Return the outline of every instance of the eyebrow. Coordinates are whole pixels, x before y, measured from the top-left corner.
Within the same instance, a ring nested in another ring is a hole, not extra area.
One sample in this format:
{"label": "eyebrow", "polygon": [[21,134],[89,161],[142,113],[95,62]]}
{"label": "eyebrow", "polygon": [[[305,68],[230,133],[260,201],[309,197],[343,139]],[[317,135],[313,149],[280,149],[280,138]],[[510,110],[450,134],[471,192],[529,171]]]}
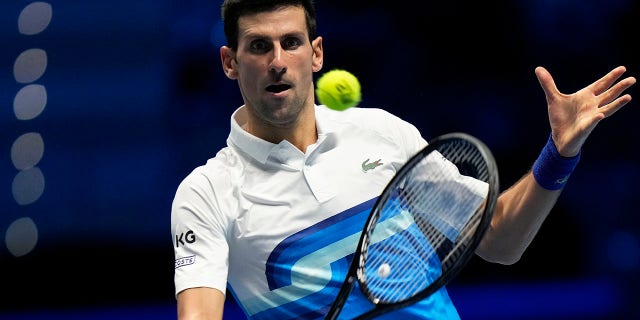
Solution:
{"label": "eyebrow", "polygon": [[[250,33],[245,33],[242,37],[249,40],[250,41],[258,39],[270,39],[272,38],[268,35],[263,33],[254,33],[248,32]],[[305,38],[307,33],[299,31],[293,31],[295,32],[290,32],[283,34],[279,36],[279,39],[284,39],[293,37],[300,38]]]}

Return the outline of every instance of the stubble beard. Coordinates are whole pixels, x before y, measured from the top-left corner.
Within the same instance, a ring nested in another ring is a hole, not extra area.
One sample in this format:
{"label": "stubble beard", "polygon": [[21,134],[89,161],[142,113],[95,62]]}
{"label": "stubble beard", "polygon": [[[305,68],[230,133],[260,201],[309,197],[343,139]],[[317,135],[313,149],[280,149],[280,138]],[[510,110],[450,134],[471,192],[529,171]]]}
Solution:
{"label": "stubble beard", "polygon": [[265,125],[284,129],[294,127],[298,120],[304,107],[306,100],[299,97],[295,97],[292,99],[265,99],[261,102],[261,106],[256,109],[258,120],[262,122]]}

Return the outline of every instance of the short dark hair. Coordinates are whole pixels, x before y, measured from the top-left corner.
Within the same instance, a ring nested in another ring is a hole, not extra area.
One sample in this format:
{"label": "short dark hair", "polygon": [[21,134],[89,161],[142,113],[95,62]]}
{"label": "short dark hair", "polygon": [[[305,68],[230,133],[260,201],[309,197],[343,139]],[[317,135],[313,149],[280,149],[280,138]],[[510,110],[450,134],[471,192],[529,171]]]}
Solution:
{"label": "short dark hair", "polygon": [[247,15],[270,11],[285,6],[300,6],[304,9],[306,18],[307,30],[310,41],[314,39],[316,34],[316,14],[313,0],[225,0],[221,7],[221,13],[227,45],[233,50],[237,50],[238,44],[238,36],[239,30],[238,21],[240,17]]}

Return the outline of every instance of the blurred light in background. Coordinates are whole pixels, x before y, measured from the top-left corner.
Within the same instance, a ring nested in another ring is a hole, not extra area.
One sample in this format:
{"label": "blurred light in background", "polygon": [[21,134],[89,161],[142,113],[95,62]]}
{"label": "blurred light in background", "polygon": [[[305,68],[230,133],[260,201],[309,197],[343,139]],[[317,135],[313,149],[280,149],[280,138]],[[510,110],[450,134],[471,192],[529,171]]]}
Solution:
{"label": "blurred light in background", "polygon": [[47,94],[45,86],[37,84],[29,84],[18,91],[14,100],[14,111],[15,115],[18,120],[32,120],[41,114],[45,109],[47,101]]}
{"label": "blurred light in background", "polygon": [[28,205],[34,203],[40,198],[44,191],[45,183],[45,179],[41,170],[36,167],[31,168],[19,171],[15,177],[12,184],[12,190],[15,201],[21,205]]}
{"label": "blurred light in background", "polygon": [[38,80],[44,73],[47,67],[47,55],[45,51],[37,48],[29,49],[21,53],[16,59],[14,66],[14,76],[17,82],[22,83],[29,83]]}
{"label": "blurred light in background", "polygon": [[[32,219],[26,217],[15,220],[7,229],[5,239],[6,245],[11,254],[18,257],[28,254],[36,245],[38,238],[38,231],[36,226]],[[31,275],[25,274],[26,278]]]}
{"label": "blurred light in background", "polygon": [[44,143],[40,134],[35,132],[25,133],[16,139],[11,149],[11,159],[16,169],[21,170],[29,169],[36,166],[43,156],[44,150]]}
{"label": "blurred light in background", "polygon": [[51,21],[52,17],[52,6],[46,2],[33,2],[25,7],[21,12],[18,18],[18,29],[21,34],[28,35],[35,35],[45,30]]}
{"label": "blurred light in background", "polygon": [[[30,132],[21,135],[13,142],[10,152],[12,163],[18,171],[13,180],[11,188],[14,201],[21,206],[29,205],[40,199],[45,189],[45,178],[43,172],[37,166],[44,153],[44,142],[39,132]],[[47,93],[44,85],[32,83],[41,78],[47,69],[48,60],[46,51],[39,48],[30,48],[20,53],[13,64],[13,73],[16,83],[25,84],[15,95],[13,106],[16,119],[24,121],[32,120],[39,116],[45,109],[47,101]],[[36,247],[38,240],[38,227],[30,217],[23,217],[17,219],[8,226],[5,236],[5,244],[9,252],[16,257],[27,255]],[[51,21],[53,12],[50,4],[45,2],[33,2],[24,7],[17,18],[18,30],[22,35],[33,36],[38,34],[45,30]]]}

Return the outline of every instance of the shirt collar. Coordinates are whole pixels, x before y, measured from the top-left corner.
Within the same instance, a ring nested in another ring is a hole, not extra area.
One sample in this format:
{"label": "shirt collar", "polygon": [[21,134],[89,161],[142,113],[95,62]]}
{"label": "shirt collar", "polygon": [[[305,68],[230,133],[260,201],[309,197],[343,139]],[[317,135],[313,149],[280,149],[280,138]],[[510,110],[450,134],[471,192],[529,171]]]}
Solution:
{"label": "shirt collar", "polygon": [[[231,120],[231,128],[227,143],[236,146],[243,151],[261,163],[265,163],[274,150],[280,147],[284,144],[291,144],[287,141],[283,141],[278,144],[271,143],[248,133],[242,127],[246,122],[246,106],[241,106],[232,113]],[[316,143],[319,145],[329,137],[333,136],[335,129],[332,123],[327,117],[327,111],[321,107],[315,106],[316,125],[318,133],[318,139]]]}

